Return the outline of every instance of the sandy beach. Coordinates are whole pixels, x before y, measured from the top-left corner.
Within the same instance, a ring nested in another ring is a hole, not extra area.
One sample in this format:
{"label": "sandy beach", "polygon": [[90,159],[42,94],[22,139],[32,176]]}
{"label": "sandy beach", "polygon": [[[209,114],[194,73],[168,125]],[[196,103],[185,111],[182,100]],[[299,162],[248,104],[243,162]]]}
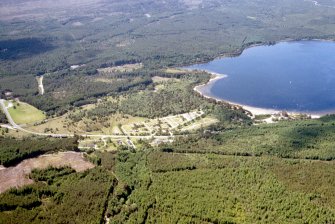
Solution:
{"label": "sandy beach", "polygon": [[[204,72],[206,72],[212,75],[213,77],[205,84],[199,85],[194,87],[194,91],[198,92],[200,95],[204,97],[209,99],[213,99],[219,102],[225,102],[230,104],[233,105],[239,106],[253,114],[253,116],[258,115],[273,114],[277,114],[281,112],[281,110],[270,109],[266,108],[260,108],[247,105],[245,105],[229,101],[210,96],[202,91],[201,89],[206,86],[211,86],[216,82],[221,79],[228,77],[228,75],[216,73],[214,72],[205,70]],[[291,111],[287,111],[289,115],[306,114],[308,113],[297,112]],[[325,114],[308,114],[312,118],[317,119],[315,118],[320,118],[320,117]]]}

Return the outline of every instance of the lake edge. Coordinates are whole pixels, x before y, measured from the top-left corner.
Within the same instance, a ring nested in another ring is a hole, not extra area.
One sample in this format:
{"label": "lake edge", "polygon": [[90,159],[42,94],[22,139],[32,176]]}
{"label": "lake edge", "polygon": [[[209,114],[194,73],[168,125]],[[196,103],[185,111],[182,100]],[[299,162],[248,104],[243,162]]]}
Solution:
{"label": "lake edge", "polygon": [[277,41],[274,43],[269,44],[265,43],[258,43],[252,44],[237,50],[236,52],[226,53],[221,56],[219,56],[212,60],[209,60],[205,62],[201,62],[194,64],[181,67],[182,69],[192,71],[201,71],[209,73],[213,76],[207,83],[196,86],[192,89],[202,96],[209,99],[213,99],[217,101],[224,102],[228,103],[232,105],[240,106],[244,109],[251,112],[253,115],[257,115],[272,114],[279,113],[283,111],[287,112],[291,114],[302,114],[309,115],[313,118],[318,118],[325,115],[335,113],[335,108],[327,110],[314,111],[294,110],[290,110],[261,107],[253,106],[228,100],[221,97],[216,96],[211,93],[211,89],[215,84],[217,82],[227,77],[227,75],[209,70],[210,69],[202,69],[190,68],[197,65],[206,64],[216,60],[221,60],[227,58],[233,58],[241,56],[245,50],[262,46],[271,46],[276,45],[282,43],[290,43],[307,41],[324,42],[331,42],[335,44],[335,40],[329,39],[310,39],[301,39],[300,40],[292,39]]}

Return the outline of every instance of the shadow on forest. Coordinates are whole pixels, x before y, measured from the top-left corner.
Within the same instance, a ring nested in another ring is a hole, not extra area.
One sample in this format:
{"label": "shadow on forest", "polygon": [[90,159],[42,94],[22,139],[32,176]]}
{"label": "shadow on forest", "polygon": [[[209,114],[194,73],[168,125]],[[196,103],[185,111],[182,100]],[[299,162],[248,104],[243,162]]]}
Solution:
{"label": "shadow on forest", "polygon": [[325,116],[319,120],[323,123],[317,124],[307,124],[303,126],[299,126],[294,128],[283,135],[282,138],[286,138],[286,142],[290,144],[290,147],[296,150],[305,150],[311,148],[319,147],[319,143],[326,141],[332,142],[335,131],[335,121],[334,116]]}
{"label": "shadow on forest", "polygon": [[34,55],[40,54],[55,49],[55,46],[52,45],[50,40],[35,38],[22,38],[24,39],[8,40],[0,41],[0,60],[14,60],[21,59],[33,56]]}

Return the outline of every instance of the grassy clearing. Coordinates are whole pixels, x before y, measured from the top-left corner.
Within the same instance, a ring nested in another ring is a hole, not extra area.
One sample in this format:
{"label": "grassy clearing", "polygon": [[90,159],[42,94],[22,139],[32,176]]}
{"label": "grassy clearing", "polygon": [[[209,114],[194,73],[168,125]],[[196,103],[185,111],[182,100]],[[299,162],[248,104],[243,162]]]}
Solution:
{"label": "grassy clearing", "polygon": [[[174,82],[179,82],[180,80],[181,79],[174,78],[170,78],[158,76],[154,76],[153,78],[152,76],[152,81],[155,83],[159,83]],[[182,72],[181,74],[183,74]]]}
{"label": "grassy clearing", "polygon": [[164,89],[165,87],[165,85],[161,84],[156,84],[154,88],[154,92],[156,92]]}
{"label": "grassy clearing", "polygon": [[122,134],[121,130],[120,130],[119,126],[123,126],[128,125],[135,123],[140,123],[145,121],[147,119],[140,117],[135,117],[128,115],[116,114],[109,117],[108,121],[107,121],[109,125],[106,127],[102,127],[101,130],[103,133],[114,134]]}
{"label": "grassy clearing", "polygon": [[118,72],[131,72],[139,69],[143,67],[143,64],[141,63],[136,63],[134,64],[126,64],[121,66],[117,66],[104,68],[98,69],[98,72],[101,74],[108,74]]}
{"label": "grassy clearing", "polygon": [[65,117],[63,116],[61,117],[53,118],[41,123],[42,124],[27,126],[27,129],[42,133],[45,132],[56,133],[60,133],[62,134],[67,133],[71,133],[76,130],[75,129],[73,126],[68,125],[68,123]]}
{"label": "grassy clearing", "polygon": [[98,78],[93,81],[98,82],[100,82],[112,84],[114,81],[114,80],[106,78]]}
{"label": "grassy clearing", "polygon": [[26,137],[30,137],[31,135],[31,134],[24,132],[16,130],[5,128],[0,128],[0,130],[1,136],[3,132],[3,136],[6,137],[13,137],[17,139],[21,139]]}
{"label": "grassy clearing", "polygon": [[[180,82],[181,80],[176,78],[164,77],[158,76],[151,77],[154,84],[154,92],[157,92],[164,89],[168,86],[172,84]],[[181,72],[180,74],[182,74]]]}
{"label": "grassy clearing", "polygon": [[[45,121],[37,125],[30,125],[26,128],[37,132],[48,133],[84,133],[107,134],[118,134],[122,135],[123,134],[120,129],[119,126],[129,125],[135,123],[140,123],[145,121],[147,119],[139,117],[135,117],[128,115],[116,114],[111,115],[102,121],[88,118],[84,118],[79,121],[74,122],[65,115],[61,117],[52,118]],[[94,106],[90,105],[88,110],[94,108]]]}
{"label": "grassy clearing", "polygon": [[20,102],[13,102],[14,105],[8,109],[8,110],[14,121],[18,124],[26,124],[38,122],[43,121],[46,117],[44,113],[36,108],[26,103]]}
{"label": "grassy clearing", "polygon": [[[202,127],[201,126],[206,126],[206,122],[213,122],[213,119],[207,119],[200,122],[201,116],[205,113],[202,111],[190,111],[192,112],[177,115],[173,116],[168,116],[156,119],[148,119],[144,122],[133,123],[126,125],[122,126],[122,128],[126,134],[133,135],[149,135],[153,133],[157,135],[170,135],[170,133],[176,131],[180,131],[181,127],[186,126],[190,126],[188,125],[196,124],[189,128],[191,130],[195,130]],[[195,124],[196,119],[199,123]]]}
{"label": "grassy clearing", "polygon": [[208,116],[204,118],[202,118],[199,120],[197,120],[193,123],[182,128],[181,131],[194,131],[203,128],[205,128],[211,125],[219,122],[218,119]]}
{"label": "grassy clearing", "polygon": [[181,74],[185,73],[185,70],[181,69],[173,68],[168,68],[164,71],[171,74]]}
{"label": "grassy clearing", "polygon": [[125,144],[125,139],[121,138],[108,138],[110,137],[103,138],[91,137],[89,138],[85,138],[84,140],[80,140],[79,143],[79,148],[87,152],[88,151],[94,150],[99,151],[115,151],[117,150],[119,145]]}

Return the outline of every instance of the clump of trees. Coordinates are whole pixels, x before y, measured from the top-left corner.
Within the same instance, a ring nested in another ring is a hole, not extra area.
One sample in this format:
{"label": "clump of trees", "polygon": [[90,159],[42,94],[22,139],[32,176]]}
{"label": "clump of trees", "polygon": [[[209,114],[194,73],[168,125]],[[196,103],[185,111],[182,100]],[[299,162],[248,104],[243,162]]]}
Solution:
{"label": "clump of trees", "polygon": [[229,104],[213,100],[209,100],[196,93],[193,89],[195,85],[206,82],[209,78],[209,74],[205,73],[192,72],[183,74],[171,74],[158,71],[151,76],[157,76],[174,78],[178,77],[181,81],[169,81],[163,84],[164,88],[157,91],[152,91],[151,85],[139,94],[137,91],[129,92],[121,97],[115,96],[115,100],[111,101],[104,101],[98,104],[95,108],[87,110],[82,110],[72,114],[69,117],[72,121],[77,122],[85,118],[95,119],[94,121],[104,122],[108,116],[118,113],[149,118],[155,118],[184,113],[188,112],[192,110],[200,109],[204,110],[207,114],[212,114],[221,122],[215,125],[215,130],[220,130],[229,124],[246,125],[251,124],[251,121],[246,112],[241,109],[232,108]]}
{"label": "clump of trees", "polygon": [[[71,169],[67,167],[61,168],[55,168],[51,167],[45,170],[34,170],[30,176],[37,182],[31,185],[18,189],[12,189],[0,195],[0,223],[69,223],[102,223],[105,217],[106,201],[116,182],[115,178],[108,172],[104,169],[100,167],[85,171],[81,173],[76,173]],[[48,203],[44,203],[47,199]]]}
{"label": "clump of trees", "polygon": [[65,70],[56,72],[51,75],[46,76],[43,83],[45,91],[45,95],[38,95],[38,89],[35,77],[30,75],[25,75],[19,78],[16,76],[0,76],[0,92],[5,88],[13,91],[14,97],[19,97],[21,101],[27,102],[50,115],[61,115],[74,108],[84,105],[97,102],[97,99],[107,95],[118,95],[130,91],[143,90],[153,82],[147,72],[141,71],[137,71],[120,74],[113,74],[105,78],[109,79],[113,84],[105,82],[95,81],[100,76],[96,74],[89,76],[78,71],[72,71]]}
{"label": "clump of trees", "polygon": [[0,123],[4,124],[8,123],[8,121],[6,115],[3,113],[1,109],[0,110]]}
{"label": "clump of trees", "polygon": [[63,150],[66,151],[73,151],[78,150],[78,145],[77,138],[49,139],[51,138],[35,138],[31,137],[22,139],[23,140],[17,139],[0,137],[0,164],[6,166],[11,166],[16,164],[20,162],[25,159],[34,157],[50,152],[55,152]]}
{"label": "clump of trees", "polygon": [[51,185],[54,181],[56,179],[60,177],[68,175],[75,172],[75,170],[70,167],[64,166],[66,167],[49,167],[46,169],[33,169],[29,175],[29,178],[35,180],[36,182],[40,181],[47,182],[48,185]]}
{"label": "clump of trees", "polygon": [[219,132],[212,133],[208,132],[186,137],[181,137],[171,144],[163,147],[169,147],[173,152],[192,153],[212,153],[224,155],[253,156],[272,155],[284,158],[299,158],[319,160],[335,160],[335,153],[333,149],[335,146],[335,139],[334,135],[335,121],[334,116],[327,116],[316,120],[286,121],[282,121],[276,124],[268,125],[246,126],[239,127],[227,126]]}

